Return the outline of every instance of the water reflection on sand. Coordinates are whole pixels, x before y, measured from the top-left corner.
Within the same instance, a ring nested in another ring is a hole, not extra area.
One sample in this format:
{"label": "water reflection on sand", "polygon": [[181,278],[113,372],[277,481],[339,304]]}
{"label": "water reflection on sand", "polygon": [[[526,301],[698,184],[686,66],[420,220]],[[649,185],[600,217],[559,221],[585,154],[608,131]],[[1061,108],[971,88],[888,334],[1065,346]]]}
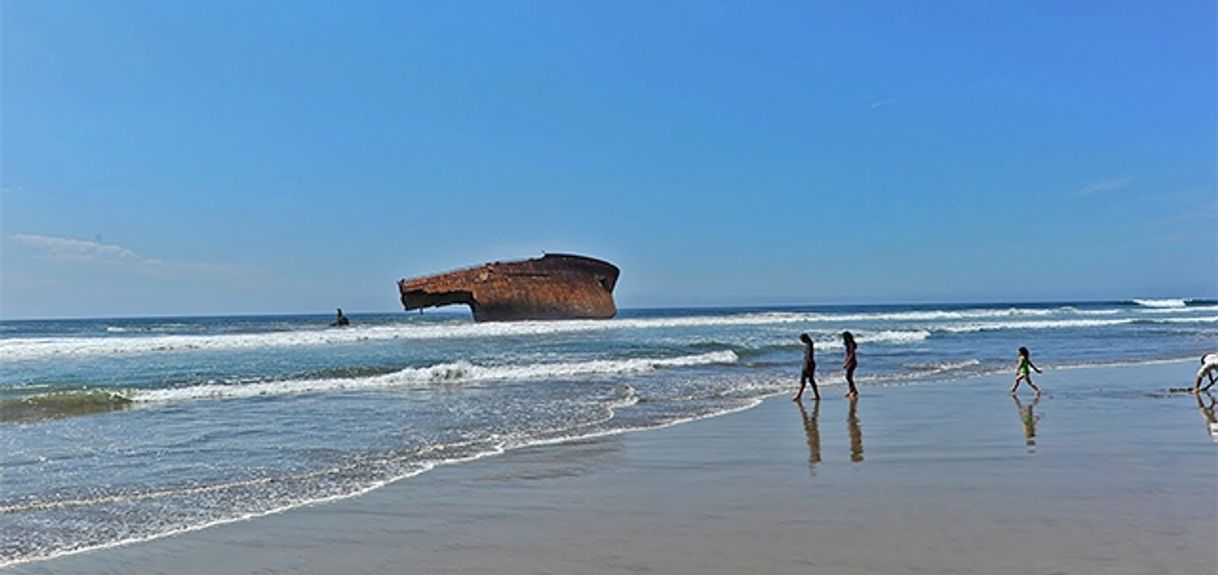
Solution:
{"label": "water reflection on sand", "polygon": [[1196,400],[1206,425],[1206,430],[1212,440],[1218,443],[1218,418],[1215,414],[1215,405],[1218,401],[1210,392],[1206,391],[1196,393]]}
{"label": "water reflection on sand", "polygon": [[[797,403],[801,416],[807,444],[809,450],[808,463],[811,476],[815,476],[817,464],[822,461],[821,438],[819,429],[820,401],[812,401],[810,411],[801,403]],[[864,460],[864,453],[861,428],[858,413],[858,398],[848,399],[847,429],[849,438],[850,458],[851,462],[860,462]]]}
{"label": "water reflection on sand", "polygon": [[1036,443],[1036,425],[1042,416],[1035,413],[1035,409],[1038,405],[1041,397],[1038,395],[1034,397],[1030,404],[1025,406],[1021,401],[1017,395],[1011,395],[1024,429],[1025,444],[1029,453],[1035,452]]}
{"label": "water reflection on sand", "polygon": [[802,417],[809,453],[808,463],[810,475],[815,477],[816,471],[816,464],[821,461],[820,437],[818,425],[818,421],[820,406],[820,401],[814,401],[812,404],[812,411],[810,415],[801,402],[797,403]]}
{"label": "water reflection on sand", "polygon": [[847,418],[848,430],[850,440],[851,462],[860,462],[864,460],[861,428],[857,413],[858,399],[856,396],[849,399],[849,409]]}

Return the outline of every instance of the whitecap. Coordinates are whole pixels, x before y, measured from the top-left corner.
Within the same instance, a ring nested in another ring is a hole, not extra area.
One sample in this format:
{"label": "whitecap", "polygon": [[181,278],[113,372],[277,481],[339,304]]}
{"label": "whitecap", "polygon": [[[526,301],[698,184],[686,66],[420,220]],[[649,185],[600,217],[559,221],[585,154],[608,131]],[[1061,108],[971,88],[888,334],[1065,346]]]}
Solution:
{"label": "whitecap", "polygon": [[1182,308],[1187,306],[1187,299],[1179,298],[1168,298],[1166,299],[1132,299],[1131,302],[1137,305],[1153,308]]}
{"label": "whitecap", "polygon": [[740,359],[733,351],[716,351],[701,354],[664,358],[637,358],[509,365],[479,365],[464,361],[437,364],[430,366],[407,368],[387,374],[356,378],[298,379],[231,385],[206,384],[187,387],[128,391],[125,395],[135,402],[158,402],[183,400],[239,398],[337,391],[353,391],[434,385],[447,385],[502,380],[566,379],[583,377],[637,374],[663,369],[715,364],[734,364]]}

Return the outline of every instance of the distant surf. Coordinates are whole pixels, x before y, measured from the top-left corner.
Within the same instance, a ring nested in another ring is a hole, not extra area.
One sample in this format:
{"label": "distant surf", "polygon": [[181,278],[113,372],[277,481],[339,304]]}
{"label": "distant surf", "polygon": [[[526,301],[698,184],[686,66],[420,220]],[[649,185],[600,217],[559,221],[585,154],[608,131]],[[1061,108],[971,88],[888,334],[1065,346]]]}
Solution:
{"label": "distant surf", "polygon": [[1172,298],[1170,299],[1134,299],[1130,301],[1137,305],[1153,308],[1182,308],[1188,305],[1188,300],[1180,298]]}
{"label": "distant surf", "polygon": [[[223,333],[211,335],[147,335],[150,330],[119,326],[106,327],[112,337],[11,337],[0,339],[0,362],[94,356],[188,352],[231,351],[361,344],[365,342],[526,337],[626,330],[659,330],[736,327],[859,323],[865,325],[880,323],[903,324],[916,330],[883,330],[889,335],[873,335],[873,341],[906,341],[925,338],[921,332],[954,332],[1002,329],[1045,329],[1128,324],[1132,319],[1086,319],[1093,316],[1111,317],[1121,313],[1119,309],[1081,309],[1070,305],[1047,309],[1025,308],[894,311],[861,313],[775,312],[652,318],[630,318],[613,320],[520,322],[477,324],[456,320],[441,323],[358,326],[348,329],[305,328],[287,329],[278,326],[272,331],[249,333]],[[1157,302],[1147,308],[1191,310],[1181,300],[1133,300]],[[1213,318],[1181,318],[1174,320],[1160,320],[1169,323],[1213,321]],[[960,320],[1005,319],[1010,321],[963,324]]]}

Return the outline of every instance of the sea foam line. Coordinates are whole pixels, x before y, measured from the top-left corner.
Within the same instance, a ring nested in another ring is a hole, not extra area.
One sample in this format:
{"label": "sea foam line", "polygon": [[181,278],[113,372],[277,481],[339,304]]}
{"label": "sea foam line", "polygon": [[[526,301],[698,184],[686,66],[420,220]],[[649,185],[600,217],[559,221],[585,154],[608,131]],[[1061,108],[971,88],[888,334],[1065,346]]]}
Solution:
{"label": "sea foam line", "polygon": [[379,341],[528,336],[619,330],[705,327],[864,322],[868,321],[925,322],[997,318],[1042,317],[1116,313],[1120,310],[1080,310],[1068,306],[1054,309],[1026,308],[907,311],[843,314],[808,312],[774,312],[746,313],[723,316],[699,316],[668,318],[631,318],[607,320],[536,321],[501,323],[477,323],[465,322],[423,325],[411,324],[360,326],[347,329],[322,329],[242,334],[27,338],[0,339],[0,362],[83,356],[139,354],[198,351],[232,351],[274,348],[337,345]]}
{"label": "sea foam line", "polygon": [[1187,306],[1187,300],[1182,298],[1168,298],[1166,299],[1131,299],[1132,303],[1145,307],[1156,308],[1183,308]]}
{"label": "sea foam line", "polygon": [[735,352],[725,350],[700,354],[667,358],[631,358],[627,359],[489,366],[476,365],[465,361],[438,364],[430,366],[407,368],[387,374],[358,378],[305,379],[262,382],[238,385],[205,384],[187,387],[128,391],[125,395],[135,402],[158,402],[184,400],[245,398],[259,396],[408,387],[432,384],[452,384],[504,380],[560,379],[601,375],[619,375],[644,373],[660,369],[715,364],[732,364],[740,360]]}
{"label": "sea foam line", "polygon": [[1218,322],[1218,316],[1197,317],[1159,318],[1150,319],[1142,318],[1100,319],[1074,319],[1016,322],[974,322],[940,326],[938,330],[950,333],[968,333],[986,331],[1029,329],[1033,330],[1048,329],[1058,329],[1100,327],[1135,324],[1172,324],[1211,323]]}

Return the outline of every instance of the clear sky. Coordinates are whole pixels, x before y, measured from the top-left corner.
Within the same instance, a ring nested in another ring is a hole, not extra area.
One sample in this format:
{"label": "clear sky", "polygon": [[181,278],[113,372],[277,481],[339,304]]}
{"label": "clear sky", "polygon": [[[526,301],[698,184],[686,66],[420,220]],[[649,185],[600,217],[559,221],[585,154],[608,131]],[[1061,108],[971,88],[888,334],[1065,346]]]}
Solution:
{"label": "clear sky", "polygon": [[565,251],[606,258],[623,268],[617,294],[619,306],[718,305],[1215,297],[1218,293],[1218,90],[1214,1],[1156,2],[491,2],[74,2],[2,0],[1,317],[311,312],[396,310],[396,279],[487,261]]}

